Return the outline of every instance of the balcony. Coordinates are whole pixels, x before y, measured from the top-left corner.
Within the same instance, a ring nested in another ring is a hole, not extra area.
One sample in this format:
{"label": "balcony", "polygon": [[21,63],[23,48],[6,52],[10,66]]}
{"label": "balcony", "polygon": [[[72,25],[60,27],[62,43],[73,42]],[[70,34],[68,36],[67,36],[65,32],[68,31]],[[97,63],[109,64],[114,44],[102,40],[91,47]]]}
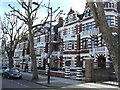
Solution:
{"label": "balcony", "polygon": [[60,51],[54,51],[53,50],[52,55],[60,57],[62,54],[62,52]]}
{"label": "balcony", "polygon": [[108,51],[107,47],[95,47],[97,48],[93,48],[93,53],[103,53],[108,52]]}
{"label": "balcony", "polygon": [[45,44],[47,43],[43,42],[37,42],[37,47],[45,47]]}
{"label": "balcony", "polygon": [[99,29],[97,28],[93,30],[89,30],[83,31],[81,33],[81,37],[84,37],[88,36],[92,35],[90,36],[97,35],[99,33]]}

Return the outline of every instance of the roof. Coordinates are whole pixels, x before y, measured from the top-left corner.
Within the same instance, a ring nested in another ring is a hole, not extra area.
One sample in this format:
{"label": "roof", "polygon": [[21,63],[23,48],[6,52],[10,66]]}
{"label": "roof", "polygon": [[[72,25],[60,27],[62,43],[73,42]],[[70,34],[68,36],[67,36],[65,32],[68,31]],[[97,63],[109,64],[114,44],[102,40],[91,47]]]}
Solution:
{"label": "roof", "polygon": [[72,10],[72,7],[67,15],[68,15],[72,14],[76,11]]}

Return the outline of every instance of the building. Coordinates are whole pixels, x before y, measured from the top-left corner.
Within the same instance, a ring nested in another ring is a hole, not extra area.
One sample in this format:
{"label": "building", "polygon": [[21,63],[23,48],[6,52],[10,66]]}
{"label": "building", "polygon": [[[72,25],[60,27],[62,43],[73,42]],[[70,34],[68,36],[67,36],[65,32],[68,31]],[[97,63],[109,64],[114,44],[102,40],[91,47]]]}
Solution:
{"label": "building", "polygon": [[[90,58],[90,57],[94,59],[95,60],[93,61],[98,63],[98,67],[107,67],[107,65],[105,65],[105,64],[109,63],[111,59],[110,58],[109,52],[107,48],[104,40],[101,33],[100,34],[99,27],[96,27],[95,21],[94,21],[92,13],[88,5],[86,4],[85,10],[84,12],[84,16],[82,20],[82,32],[80,33],[81,37],[80,44],[81,47],[80,54],[83,62],[85,59],[86,58]],[[108,24],[110,27],[113,33],[113,35],[116,35],[117,33],[117,4],[114,2],[106,2],[104,5],[105,14],[107,19]],[[104,65],[100,63],[104,62],[105,63]]]}
{"label": "building", "polygon": [[[92,59],[94,62],[94,68],[107,68],[111,67],[112,60],[111,60],[108,49],[107,48],[104,40],[102,36],[102,33],[100,33],[99,28],[100,27],[97,27],[93,17],[93,15],[87,3],[84,11],[83,14],[79,15],[78,13],[71,9],[70,10],[66,17],[64,21],[63,27],[59,28],[59,33],[61,33],[61,37],[63,40],[63,48],[62,46],[63,52],[63,69],[65,69],[65,74],[67,74],[66,78],[67,77],[70,77],[70,73],[71,74],[73,69],[76,70],[76,75],[77,73],[77,67],[81,68],[83,72],[85,68],[85,60],[90,59]],[[108,24],[110,27],[113,33],[111,34],[116,35],[117,33],[117,3],[115,2],[106,2],[104,5],[105,14],[107,19]]]}
{"label": "building", "polygon": [[[35,30],[34,41],[34,46],[36,51],[36,55],[37,67],[40,69],[46,69],[47,67],[47,63],[49,54],[50,54],[51,62],[51,69],[54,70],[63,70],[65,73],[65,77],[70,77],[71,73],[74,72],[77,78],[80,79],[80,77],[83,77],[83,72],[85,68],[85,60],[89,58],[90,60],[90,58],[95,62],[94,67],[96,68],[101,67],[106,68],[110,67],[111,58],[110,57],[109,52],[107,48],[104,40],[99,30],[99,27],[96,27],[96,24],[93,18],[93,15],[87,3],[84,11],[83,14],[80,14],[76,11],[75,11],[71,8],[66,17],[64,21],[61,17],[59,20],[58,24],[56,25],[52,25],[51,28],[51,32],[49,23],[45,25],[42,29],[42,32],[36,31]],[[117,3],[115,2],[106,2],[104,5],[105,14],[109,25],[113,33],[113,35],[116,35],[117,33]],[[22,61],[22,64],[25,60],[25,63],[31,62],[30,57],[28,52],[29,50],[29,42],[30,41],[26,40],[18,44],[15,53],[15,57]],[[20,61],[19,60],[19,63],[20,65]]]}
{"label": "building", "polygon": [[[50,30],[50,24],[48,23],[43,27],[42,27],[41,31],[34,31],[35,35],[34,33],[34,45],[36,57],[37,68],[45,70],[46,68],[47,63],[48,59],[48,56],[51,50],[51,69],[55,69],[53,70],[60,68],[60,55],[61,53],[59,47],[59,43],[61,43],[61,40],[58,34],[57,28],[62,26],[62,18],[60,18],[58,24],[56,25],[52,25],[51,28],[51,33]],[[26,36],[17,46],[15,50],[14,57],[14,64],[15,68],[16,66],[20,68],[20,69],[24,71],[25,66],[27,63],[30,67],[28,68],[31,68],[32,64],[31,63],[30,53],[29,42],[28,36]]]}
{"label": "building", "polygon": [[63,68],[64,70],[66,66],[70,66],[71,71],[72,70],[76,70],[77,61],[79,61],[80,57],[80,34],[79,34],[81,30],[80,29],[81,25],[81,21],[83,14],[81,15],[79,15],[77,11],[72,10],[72,8],[71,8],[67,15],[67,16],[64,21],[63,27],[59,28],[59,33],[61,33],[61,37],[63,41]]}

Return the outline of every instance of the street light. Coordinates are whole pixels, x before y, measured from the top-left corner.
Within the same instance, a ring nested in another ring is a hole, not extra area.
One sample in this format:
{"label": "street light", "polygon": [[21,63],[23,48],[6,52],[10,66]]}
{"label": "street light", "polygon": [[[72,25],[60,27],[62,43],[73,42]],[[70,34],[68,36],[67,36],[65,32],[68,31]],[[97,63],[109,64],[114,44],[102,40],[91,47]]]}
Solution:
{"label": "street light", "polygon": [[[54,13],[61,7],[59,7],[54,11],[52,11],[52,7],[48,7],[44,5],[40,5],[42,6],[49,9],[50,11],[49,15],[50,13],[50,22],[49,20],[50,24],[50,27],[48,33],[49,31],[49,52],[47,57],[48,59],[47,64],[48,62],[48,73],[47,71],[48,79],[48,85],[50,82],[50,61],[52,52],[51,43],[52,43],[51,38],[51,32],[52,26],[52,22],[54,22],[56,20],[53,21],[52,21],[52,17],[53,13]],[[55,19],[57,18],[57,16],[61,15],[63,11],[62,9],[56,16]]]}
{"label": "street light", "polygon": [[50,58],[48,58],[48,85],[50,82]]}
{"label": "street light", "polygon": [[52,6],[51,8],[47,8],[50,9],[51,12],[50,17],[50,22],[51,20],[50,24],[50,28],[49,35],[50,33],[49,38],[49,50],[50,48],[48,59],[48,85],[50,82],[50,61],[51,57],[50,57],[52,49],[51,51],[51,35],[52,23]]}

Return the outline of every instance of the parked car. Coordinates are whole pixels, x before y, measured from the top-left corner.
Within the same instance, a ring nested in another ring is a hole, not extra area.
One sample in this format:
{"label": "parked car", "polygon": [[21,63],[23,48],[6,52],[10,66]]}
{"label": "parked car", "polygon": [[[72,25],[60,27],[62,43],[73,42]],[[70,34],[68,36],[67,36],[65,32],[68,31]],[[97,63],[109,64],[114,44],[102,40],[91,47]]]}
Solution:
{"label": "parked car", "polygon": [[21,72],[17,69],[11,68],[12,69],[9,68],[7,69],[3,72],[3,77],[10,79],[13,78],[14,79],[18,79],[16,78],[21,79],[22,77],[22,76]]}
{"label": "parked car", "polygon": [[5,70],[6,69],[8,68],[6,66],[2,66],[1,68],[0,66],[0,73],[2,76]]}

